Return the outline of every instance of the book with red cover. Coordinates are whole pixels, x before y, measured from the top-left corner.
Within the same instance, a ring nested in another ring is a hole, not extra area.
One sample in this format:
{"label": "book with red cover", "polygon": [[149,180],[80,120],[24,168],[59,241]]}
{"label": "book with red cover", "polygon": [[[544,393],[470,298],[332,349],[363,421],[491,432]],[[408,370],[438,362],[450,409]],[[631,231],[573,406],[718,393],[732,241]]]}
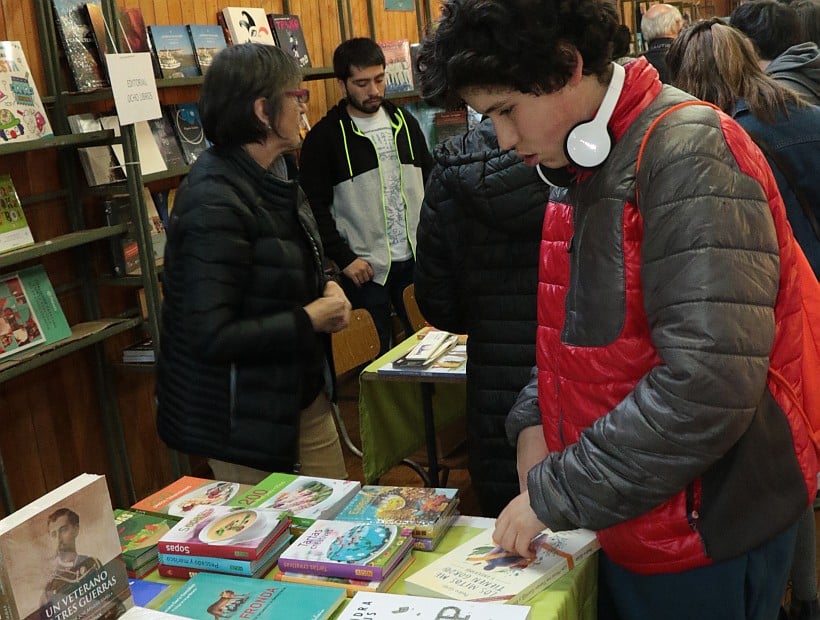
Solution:
{"label": "book with red cover", "polygon": [[247,560],[255,560],[263,555],[278,538],[287,533],[290,522],[288,518],[281,519],[279,512],[264,509],[221,506],[200,506],[193,509],[190,514],[171,528],[157,543],[159,554],[166,554],[214,557]]}

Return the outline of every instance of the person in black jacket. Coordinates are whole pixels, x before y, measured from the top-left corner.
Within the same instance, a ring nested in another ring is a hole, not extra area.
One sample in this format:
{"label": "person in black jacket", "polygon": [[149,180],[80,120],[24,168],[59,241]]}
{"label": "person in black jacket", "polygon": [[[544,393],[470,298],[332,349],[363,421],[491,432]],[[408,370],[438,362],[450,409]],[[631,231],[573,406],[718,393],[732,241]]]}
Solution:
{"label": "person in black jacket", "polygon": [[302,76],[294,59],[277,47],[249,43],[230,47],[217,54],[203,82],[199,105],[206,136],[214,145],[198,158],[178,192],[167,233],[158,381],[158,433],[175,450],[207,457],[216,478],[253,484],[272,470],[338,478],[347,476],[327,394],[333,387],[328,335],[346,327],[351,306],[339,286],[325,276],[323,251],[314,218],[299,184],[279,178],[269,170],[283,153],[299,145],[299,115],[304,112],[309,92],[298,87]]}
{"label": "person in black jacket", "polygon": [[518,393],[527,382],[535,360],[537,268],[542,221],[550,190],[514,152],[499,149],[491,121],[487,118],[462,137],[454,138],[435,149],[436,163],[426,189],[417,235],[417,261],[415,277],[415,295],[425,319],[442,330],[468,334],[467,400],[469,469],[483,515],[494,516],[520,492],[516,464],[516,451],[506,440],[504,421]]}

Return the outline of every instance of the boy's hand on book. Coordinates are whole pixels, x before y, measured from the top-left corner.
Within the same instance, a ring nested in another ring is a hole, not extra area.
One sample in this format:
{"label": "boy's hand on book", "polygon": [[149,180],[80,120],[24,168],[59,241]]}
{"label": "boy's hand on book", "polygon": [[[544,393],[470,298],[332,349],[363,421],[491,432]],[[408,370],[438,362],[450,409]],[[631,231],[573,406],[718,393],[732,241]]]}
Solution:
{"label": "boy's hand on book", "polygon": [[536,516],[530,505],[528,492],[523,492],[511,501],[502,511],[498,517],[493,535],[494,542],[506,550],[527,558],[535,558],[535,551],[531,546],[532,540],[547,527]]}

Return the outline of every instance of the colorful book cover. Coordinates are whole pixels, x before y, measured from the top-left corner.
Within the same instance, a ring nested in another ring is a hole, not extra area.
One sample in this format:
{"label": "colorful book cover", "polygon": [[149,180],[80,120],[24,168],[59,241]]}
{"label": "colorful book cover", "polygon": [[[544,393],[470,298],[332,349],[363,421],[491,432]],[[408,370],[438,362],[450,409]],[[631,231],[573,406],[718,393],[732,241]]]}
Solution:
{"label": "colorful book cover", "polygon": [[444,618],[478,620],[529,620],[531,608],[523,605],[503,605],[499,604],[461,601],[457,603],[436,598],[384,593],[358,592],[335,620],[359,620],[365,618],[369,620],[415,620],[419,618],[440,619]]}
{"label": "colorful book cover", "polygon": [[238,506],[276,509],[290,517],[297,526],[304,528],[312,524],[315,519],[332,519],[362,487],[360,481],[341,480],[275,472],[242,495],[236,497],[231,503]]}
{"label": "colorful book cover", "polygon": [[282,552],[290,542],[291,536],[287,534],[273,540],[273,544],[269,545],[256,559],[251,560],[201,555],[188,555],[159,553],[159,564],[164,567],[178,567],[200,571],[215,572],[248,576],[264,576],[272,567]]}
{"label": "colorful book cover", "polygon": [[168,110],[163,110],[162,115],[156,119],[152,119],[148,121],[154,140],[158,147],[163,160],[168,169],[187,166],[187,163],[181,149],[179,141],[170,118]]}
{"label": "colorful book cover", "polygon": [[190,24],[187,27],[194,51],[196,61],[201,73],[205,74],[213,59],[216,54],[227,46],[227,44],[222,27],[218,25],[200,25]]}
{"label": "colorful book cover", "polygon": [[192,555],[255,560],[263,555],[273,543],[287,531],[290,521],[286,518],[280,518],[280,512],[263,509],[216,505],[194,507],[185,517],[160,538],[157,545],[160,554]]}
{"label": "colorful book cover", "polygon": [[405,579],[405,590],[407,594],[453,599],[463,601],[478,601],[512,603],[524,603],[574,567],[580,561],[595,552],[600,547],[594,532],[587,530],[574,530],[559,532],[545,531],[533,540],[538,550],[534,559],[525,558],[506,551],[492,541],[492,529],[487,529],[475,537],[439,558]]}
{"label": "colorful book cover", "polygon": [[148,40],[147,31],[142,13],[140,7],[130,7],[120,9],[120,26],[124,37],[123,48],[123,53],[133,53],[150,52],[150,46]]}
{"label": "colorful book cover", "polygon": [[0,175],[0,253],[33,244],[34,240],[26,219],[25,214],[10,175]]}
{"label": "colorful book cover", "polygon": [[459,510],[454,510],[443,516],[441,526],[436,534],[432,537],[420,536],[414,536],[414,541],[413,548],[423,551],[431,551],[435,550],[450,528],[459,516]]}
{"label": "colorful book cover", "polygon": [[158,563],[158,559],[156,555],[144,564],[138,566],[133,569],[126,569],[128,577],[134,579],[141,579],[157,569]]}
{"label": "colorful book cover", "polygon": [[135,605],[141,607],[145,607],[165,592],[170,585],[157,582],[138,579],[129,579],[129,584],[134,600]]}
{"label": "colorful book cover", "polygon": [[171,529],[175,521],[166,518],[120,509],[114,509],[114,516],[123,556],[128,569],[133,570],[157,555],[157,544],[160,538]]}
{"label": "colorful book cover", "polygon": [[235,497],[249,490],[251,486],[233,482],[219,481],[189,476],[184,476],[135,504],[130,508],[182,517],[187,515],[196,507],[202,505],[210,506],[227,504]]}
{"label": "colorful book cover", "polygon": [[0,521],[0,616],[6,620],[39,620],[43,618],[54,620],[112,620],[123,614],[133,603],[116,529],[113,522],[111,501],[104,476],[82,474],[17,511]]}
{"label": "colorful book cover", "polygon": [[411,531],[394,525],[322,520],[317,520],[280,556],[278,564],[281,571],[314,574],[346,578],[357,578],[367,580],[384,580],[409,551],[412,545]]}
{"label": "colorful book cover", "polygon": [[344,591],[327,588],[318,588],[297,584],[278,583],[273,581],[202,572],[196,574],[186,583],[161,607],[161,611],[195,619],[234,620],[284,619],[291,620],[324,620],[330,617],[345,599]]}
{"label": "colorful book cover", "polygon": [[0,41],[0,139],[1,143],[33,140],[53,135],[51,127],[20,42],[16,41]]}
{"label": "colorful book cover", "polygon": [[457,502],[458,489],[449,488],[412,487],[365,485],[335,518],[336,520],[394,524],[413,529],[413,537],[422,538],[435,538],[451,523],[446,519],[454,512]]}
{"label": "colorful book cover", "polygon": [[192,77],[200,75],[188,29],[183,25],[148,25],[148,31],[152,46],[161,74],[161,78],[173,78]]}
{"label": "colorful book cover", "polygon": [[113,271],[115,276],[137,275],[142,273],[139,258],[139,246],[134,235],[131,214],[131,207],[127,201],[114,199],[104,200],[104,212],[107,224],[111,226],[123,223],[128,224],[128,231],[117,237],[113,237],[110,241]]}
{"label": "colorful book cover", "polygon": [[221,10],[233,44],[238,44],[248,42],[253,42],[271,45],[277,45],[270,28],[264,8],[242,7],[227,7]]}
{"label": "colorful book cover", "polygon": [[[84,5],[88,3],[84,0],[52,0],[59,32],[65,55],[72,73],[77,90],[82,92],[94,90],[108,85],[98,60],[92,29],[85,17]],[[100,0],[91,0],[91,4],[101,6]]]}
{"label": "colorful book cover", "polygon": [[302,69],[311,67],[311,63],[303,32],[298,15],[276,14],[270,13],[267,17],[278,46],[294,57],[299,65]]}
{"label": "colorful book cover", "polygon": [[406,571],[416,558],[409,552],[400,563],[393,569],[385,580],[369,581],[352,578],[343,578],[309,574],[277,571],[273,576],[274,580],[323,587],[343,588],[349,598],[358,591],[381,592],[390,589]]}
{"label": "colorful book cover", "polygon": [[386,41],[378,42],[385,56],[385,91],[386,95],[414,90],[409,40],[404,40]]}
{"label": "colorful book cover", "polygon": [[39,345],[56,342],[71,335],[71,329],[66,320],[54,290],[43,267],[37,265],[14,273],[0,276],[0,359],[21,353]]}
{"label": "colorful book cover", "polygon": [[208,148],[209,144],[205,136],[197,105],[193,102],[173,105],[172,123],[187,163],[191,166],[198,156]]}

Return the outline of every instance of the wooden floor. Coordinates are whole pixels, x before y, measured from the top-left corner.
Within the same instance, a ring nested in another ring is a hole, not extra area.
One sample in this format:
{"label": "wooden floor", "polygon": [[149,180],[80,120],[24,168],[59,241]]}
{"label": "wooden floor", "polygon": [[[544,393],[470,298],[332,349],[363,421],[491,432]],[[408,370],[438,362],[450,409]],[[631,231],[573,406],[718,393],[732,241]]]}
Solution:
{"label": "wooden floor", "polygon": [[[342,418],[352,439],[357,446],[361,445],[359,438],[358,407],[358,376],[343,377],[338,386],[339,394],[339,402]],[[459,509],[464,515],[480,515],[478,504],[471,483],[469,473],[466,469],[452,469],[449,474],[446,486],[459,488],[461,499]],[[393,468],[380,478],[379,484],[386,485],[409,486],[423,486],[423,482],[420,476],[410,468],[406,466],[398,466]],[[364,483],[361,460],[343,446],[344,455],[349,479],[358,480]],[[420,451],[418,458],[423,460],[423,455]]]}

